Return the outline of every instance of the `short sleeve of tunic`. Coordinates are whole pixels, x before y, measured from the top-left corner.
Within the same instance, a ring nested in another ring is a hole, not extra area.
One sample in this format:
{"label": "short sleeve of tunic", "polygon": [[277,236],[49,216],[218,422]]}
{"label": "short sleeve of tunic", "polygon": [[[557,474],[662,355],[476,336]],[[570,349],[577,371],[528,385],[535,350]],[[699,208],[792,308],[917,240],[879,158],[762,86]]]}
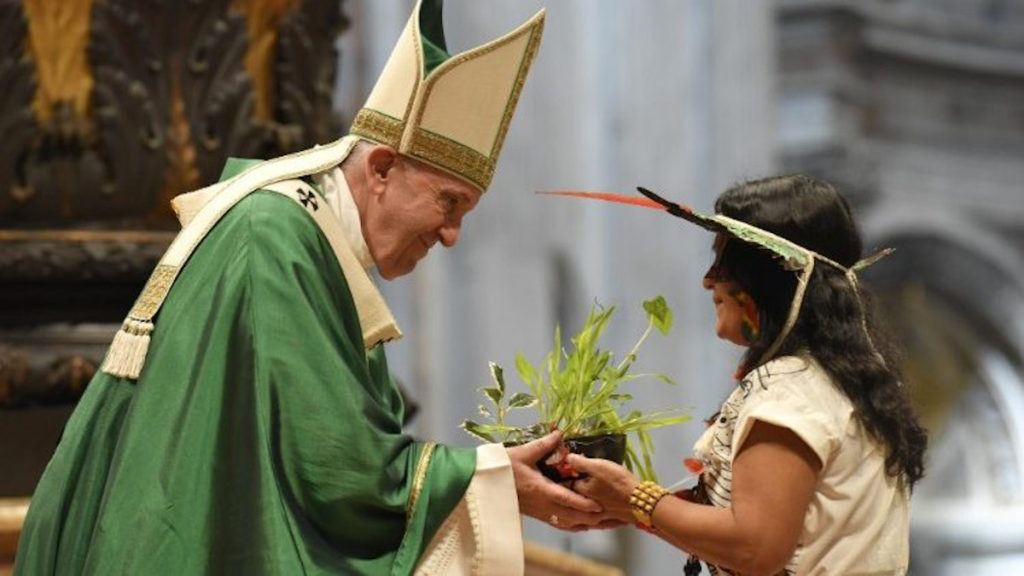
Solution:
{"label": "short sleeve of tunic", "polygon": [[814,361],[804,357],[788,356],[770,362],[744,376],[744,385],[749,387],[748,394],[739,411],[732,438],[731,455],[733,461],[745,442],[755,422],[760,421],[787,429],[793,432],[814,451],[823,466],[827,465],[839,447],[852,412],[849,402],[835,386],[826,372]]}

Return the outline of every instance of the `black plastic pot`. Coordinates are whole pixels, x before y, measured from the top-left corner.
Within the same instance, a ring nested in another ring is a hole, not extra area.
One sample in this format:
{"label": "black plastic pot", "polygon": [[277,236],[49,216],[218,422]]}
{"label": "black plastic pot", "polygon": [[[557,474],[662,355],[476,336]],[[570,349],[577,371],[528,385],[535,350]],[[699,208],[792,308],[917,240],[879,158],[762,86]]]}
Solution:
{"label": "black plastic pot", "polygon": [[[619,464],[624,462],[626,447],[626,434],[612,434],[565,439],[563,443],[571,453],[581,454],[590,458],[599,458],[609,460]],[[538,468],[544,476],[556,482],[561,482],[584,478],[585,474],[580,473],[576,476],[564,475],[554,466],[546,463],[550,455],[537,462]]]}

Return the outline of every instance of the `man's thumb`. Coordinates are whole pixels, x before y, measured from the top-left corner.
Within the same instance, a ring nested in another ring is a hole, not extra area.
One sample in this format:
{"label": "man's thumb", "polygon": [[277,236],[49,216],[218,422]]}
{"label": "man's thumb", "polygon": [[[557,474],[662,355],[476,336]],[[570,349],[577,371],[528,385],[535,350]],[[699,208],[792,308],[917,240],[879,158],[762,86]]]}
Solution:
{"label": "man's thumb", "polygon": [[522,446],[523,450],[528,458],[538,460],[556,449],[559,444],[562,440],[562,434],[558,431],[554,431],[543,437],[528,443]]}

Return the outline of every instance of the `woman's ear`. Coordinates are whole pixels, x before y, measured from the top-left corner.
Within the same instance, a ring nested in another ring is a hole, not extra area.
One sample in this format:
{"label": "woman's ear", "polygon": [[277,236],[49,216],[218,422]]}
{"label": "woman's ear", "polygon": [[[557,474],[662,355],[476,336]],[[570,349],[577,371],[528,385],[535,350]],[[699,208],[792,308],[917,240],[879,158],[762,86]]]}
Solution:
{"label": "woman's ear", "polygon": [[368,151],[365,156],[364,167],[366,180],[369,184],[370,191],[374,193],[382,193],[386,187],[389,178],[396,165],[398,156],[397,152],[391,147],[383,145],[376,145]]}

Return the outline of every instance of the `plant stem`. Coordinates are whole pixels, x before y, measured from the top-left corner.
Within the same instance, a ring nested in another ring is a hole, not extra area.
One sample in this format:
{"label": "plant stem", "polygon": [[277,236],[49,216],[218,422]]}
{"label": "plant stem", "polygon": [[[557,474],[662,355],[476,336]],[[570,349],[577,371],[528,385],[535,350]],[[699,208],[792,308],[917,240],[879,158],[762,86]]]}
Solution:
{"label": "plant stem", "polygon": [[616,368],[617,373],[621,376],[636,358],[639,349],[650,333],[653,327],[653,320],[649,320],[648,326],[640,338],[628,354],[627,354]]}

